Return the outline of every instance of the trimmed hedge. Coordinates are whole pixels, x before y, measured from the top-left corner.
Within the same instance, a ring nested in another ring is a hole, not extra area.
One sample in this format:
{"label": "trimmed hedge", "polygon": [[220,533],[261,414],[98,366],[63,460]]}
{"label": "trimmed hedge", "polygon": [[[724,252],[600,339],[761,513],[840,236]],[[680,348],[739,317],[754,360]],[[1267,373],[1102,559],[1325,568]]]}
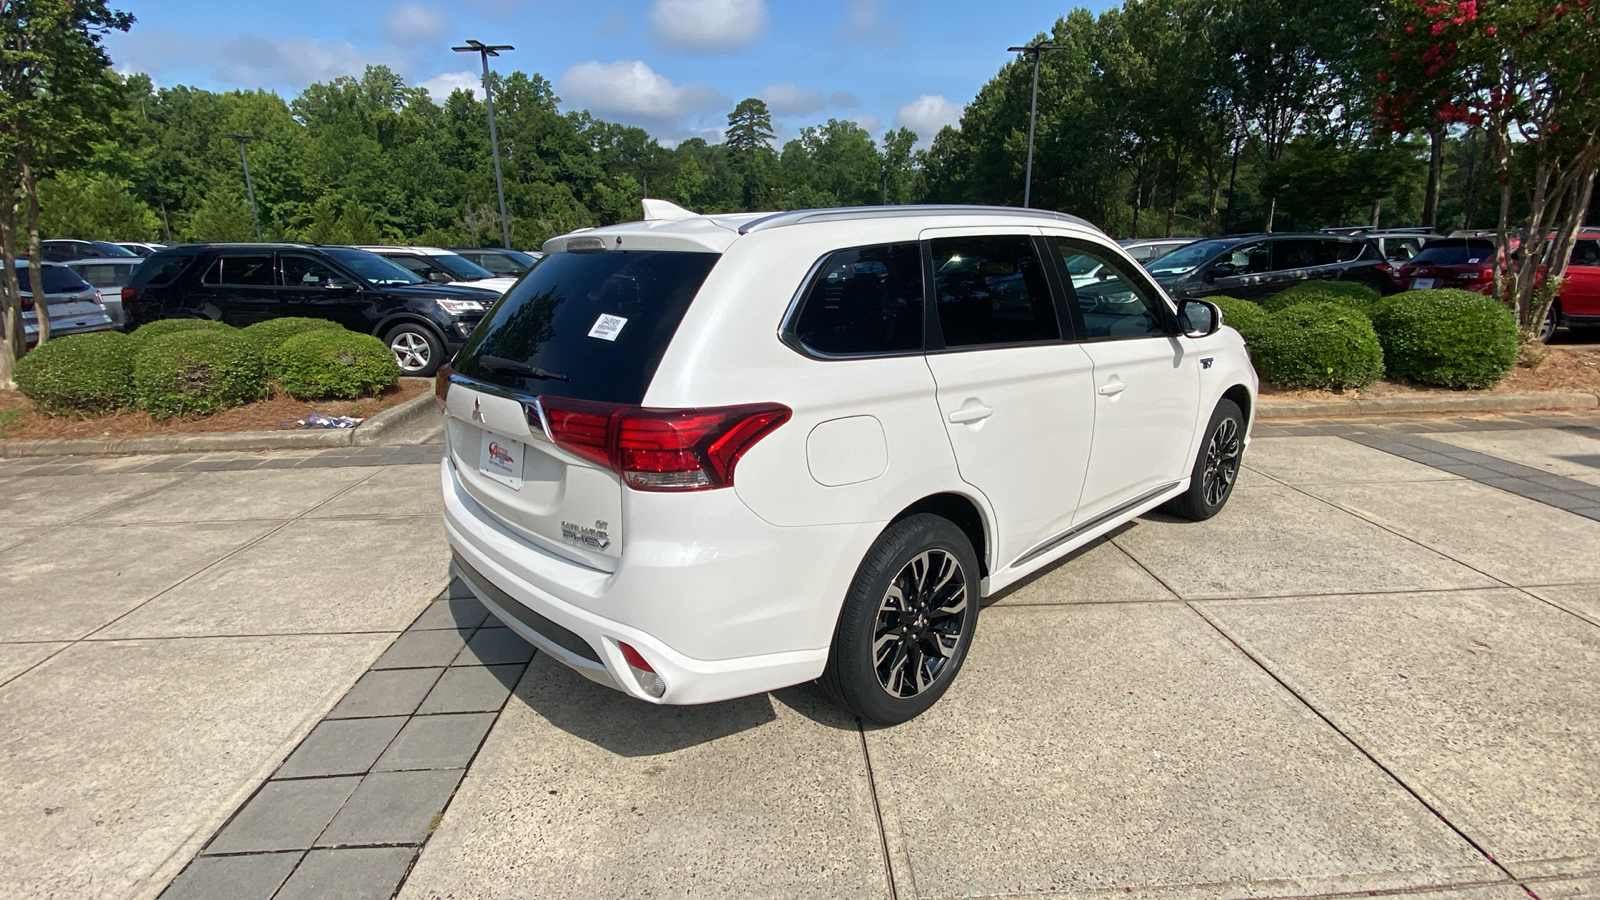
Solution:
{"label": "trimmed hedge", "polygon": [[233,328],[202,328],[158,335],[149,339],[133,360],[133,386],[140,406],[157,419],[185,415],[204,415],[259,399],[265,393],[267,382],[265,362],[254,341]]}
{"label": "trimmed hedge", "polygon": [[400,373],[394,354],[384,342],[374,337],[341,329],[311,331],[289,338],[268,354],[268,368],[277,386],[298,400],[349,399],[377,394],[396,383]]}
{"label": "trimmed hedge", "polygon": [[1251,358],[1260,376],[1280,388],[1346,389],[1363,387],[1384,376],[1384,354],[1372,324],[1364,314],[1340,305],[1325,303],[1308,303],[1287,308],[1272,316],[1250,341]]}
{"label": "trimmed hedge", "polygon": [[133,349],[136,354],[154,338],[169,334],[197,330],[236,331],[231,327],[219,321],[206,319],[163,319],[140,326],[129,334]]}
{"label": "trimmed hedge", "polygon": [[343,326],[326,319],[303,317],[283,317],[254,323],[241,330],[243,334],[255,341],[264,354],[269,353],[290,338],[312,331],[323,330],[342,330]]}
{"label": "trimmed hedge", "polygon": [[1512,312],[1493,298],[1458,288],[1410,291],[1386,299],[1372,321],[1381,342],[1393,377],[1421,383],[1460,389],[1490,388],[1506,378],[1517,361],[1519,334]]}
{"label": "trimmed hedge", "polygon": [[1203,298],[1219,306],[1223,314],[1223,324],[1234,327],[1249,342],[1256,331],[1267,322],[1270,317],[1269,313],[1255,302],[1226,296],[1215,296]]}
{"label": "trimmed hedge", "polygon": [[1343,305],[1368,314],[1381,297],[1380,292],[1368,285],[1356,282],[1319,280],[1302,282],[1262,301],[1263,307],[1273,313],[1298,305],[1309,303],[1329,303]]}
{"label": "trimmed hedge", "polygon": [[134,347],[128,335],[109,331],[67,336],[50,340],[29,352],[15,364],[14,378],[21,392],[34,402],[36,409],[53,415],[79,413],[90,416],[106,414],[132,406],[135,398],[132,383]]}

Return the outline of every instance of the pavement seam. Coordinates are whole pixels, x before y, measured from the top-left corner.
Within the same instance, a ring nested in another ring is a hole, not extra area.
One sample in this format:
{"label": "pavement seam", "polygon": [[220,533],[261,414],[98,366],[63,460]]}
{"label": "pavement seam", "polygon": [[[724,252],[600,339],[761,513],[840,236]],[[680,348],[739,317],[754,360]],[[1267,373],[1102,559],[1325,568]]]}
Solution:
{"label": "pavement seam", "polygon": [[1358,752],[1490,863],[1505,875],[1507,880],[1527,891],[1527,887],[1478,842],[1388,766],[1352,737],[1329,716],[1315,706],[1299,691],[1265,664],[1263,660],[1225,631],[1221,624],[1192,602],[1188,606],[1219,635],[1242,654],[1298,702],[1330,728]]}
{"label": "pavement seam", "polygon": [[[893,865],[885,823],[863,722],[856,716],[856,729],[863,758],[869,794],[872,804],[874,819],[877,826],[889,900],[898,900],[898,892],[895,882],[895,869]],[[911,878],[909,870],[906,875]]]}

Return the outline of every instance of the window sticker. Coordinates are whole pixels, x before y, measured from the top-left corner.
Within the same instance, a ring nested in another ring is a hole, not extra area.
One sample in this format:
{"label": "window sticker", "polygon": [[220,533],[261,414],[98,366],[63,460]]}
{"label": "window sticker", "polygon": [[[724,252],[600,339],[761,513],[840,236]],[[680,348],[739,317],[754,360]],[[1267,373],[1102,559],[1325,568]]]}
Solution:
{"label": "window sticker", "polygon": [[588,333],[588,337],[611,341],[615,341],[628,320],[626,318],[609,314],[601,314]]}

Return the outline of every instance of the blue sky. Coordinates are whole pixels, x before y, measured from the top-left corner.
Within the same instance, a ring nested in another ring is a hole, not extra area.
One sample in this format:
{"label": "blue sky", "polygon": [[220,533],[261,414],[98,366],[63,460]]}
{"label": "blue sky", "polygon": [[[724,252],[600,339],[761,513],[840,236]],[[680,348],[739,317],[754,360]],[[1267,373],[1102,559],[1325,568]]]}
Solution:
{"label": "blue sky", "polygon": [[381,2],[370,0],[225,0],[113,0],[138,19],[131,32],[108,37],[108,47],[118,71],[145,71],[160,87],[184,84],[215,90],[267,88],[289,98],[309,84],[384,63],[441,99],[455,86],[476,87],[479,58],[448,49],[468,38],[516,46],[493,63],[499,71],[538,71],[554,83],[565,107],[641,126],[668,144],[696,135],[718,141],[733,104],[754,95],[769,102],[780,141],[829,118],[854,119],[880,137],[888,127],[907,125],[928,142],[1009,58],[1005,47],[1028,42],[1071,8],[1032,0],[814,0],[405,0]]}

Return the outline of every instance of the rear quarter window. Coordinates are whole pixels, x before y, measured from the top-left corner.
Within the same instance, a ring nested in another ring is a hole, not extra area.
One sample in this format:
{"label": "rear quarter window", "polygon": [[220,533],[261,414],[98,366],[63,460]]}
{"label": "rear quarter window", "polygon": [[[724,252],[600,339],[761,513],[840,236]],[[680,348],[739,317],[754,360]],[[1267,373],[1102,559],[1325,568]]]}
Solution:
{"label": "rear quarter window", "polygon": [[193,254],[166,254],[158,253],[148,258],[136,268],[129,285],[136,287],[163,287],[174,282],[195,258]]}
{"label": "rear quarter window", "polygon": [[719,258],[719,254],[671,251],[613,252],[549,254],[499,302],[459,355],[454,368],[471,379],[532,393],[625,404],[639,404],[688,307]]}
{"label": "rear quarter window", "polygon": [[923,347],[924,286],[921,247],[915,243],[863,247],[837,251],[824,259],[804,292],[801,305],[786,338],[810,353],[839,356],[880,355],[920,351]]}

